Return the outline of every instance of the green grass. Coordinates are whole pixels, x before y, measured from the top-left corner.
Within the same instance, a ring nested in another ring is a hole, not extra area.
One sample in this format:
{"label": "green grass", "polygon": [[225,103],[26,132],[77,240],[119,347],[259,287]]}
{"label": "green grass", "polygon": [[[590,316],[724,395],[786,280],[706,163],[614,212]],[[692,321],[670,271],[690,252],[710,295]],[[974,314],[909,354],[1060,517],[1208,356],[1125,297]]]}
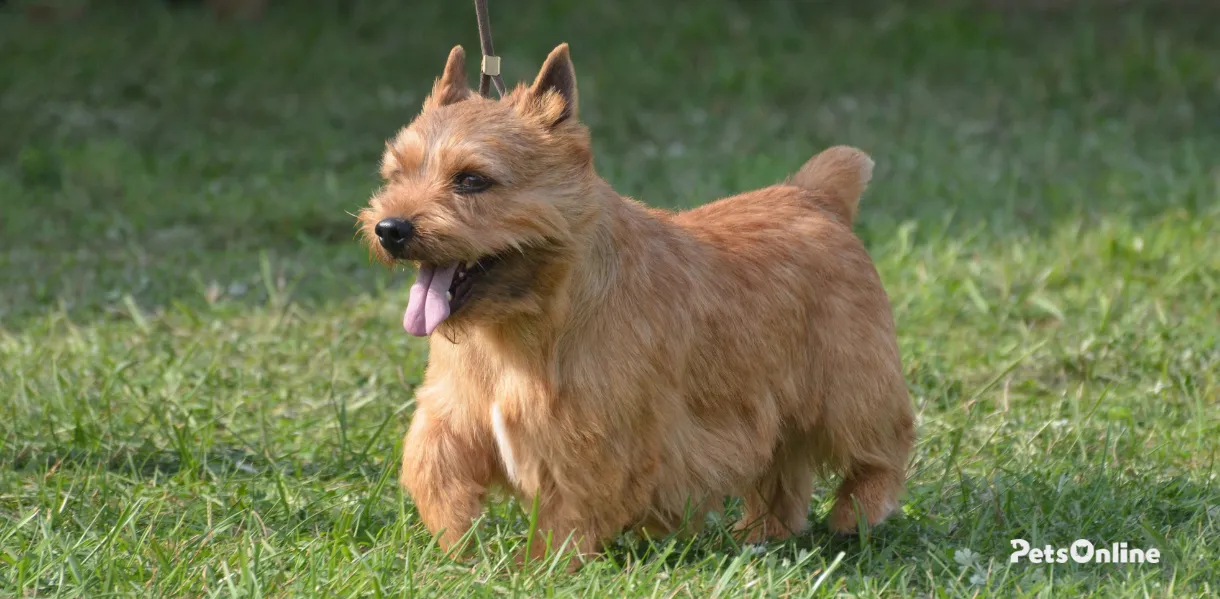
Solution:
{"label": "green grass", "polygon": [[[478,528],[480,558],[457,564],[443,559],[397,484],[397,457],[428,347],[402,333],[399,323],[411,274],[375,267],[353,237],[354,213],[373,189],[381,142],[413,116],[453,43],[478,48],[469,3],[317,2],[313,11],[277,3],[258,24],[216,25],[199,10],[126,14],[97,8],[77,23],[29,25],[16,11],[0,12],[0,597],[601,595],[666,597],[851,595],[864,596],[1209,596],[1220,586],[1220,101],[1220,47],[1214,11],[994,12],[856,2],[852,9],[714,0],[688,4],[674,17],[663,2],[490,2],[507,79],[529,79],[551,46],[570,40],[601,173],[620,190],[656,205],[682,207],[779,180],[821,147],[846,142],[869,150],[879,164],[857,226],[891,294],[920,433],[904,512],[865,538],[833,539],[819,526],[792,543],[740,548],[717,522],[693,542],[628,540],[574,577],[542,564],[518,571],[505,563],[525,539],[526,519],[516,504],[496,504]],[[1162,564],[1009,564],[1012,538],[1064,547],[1079,538],[1161,550]],[[828,480],[810,509],[815,521],[827,513]]]}

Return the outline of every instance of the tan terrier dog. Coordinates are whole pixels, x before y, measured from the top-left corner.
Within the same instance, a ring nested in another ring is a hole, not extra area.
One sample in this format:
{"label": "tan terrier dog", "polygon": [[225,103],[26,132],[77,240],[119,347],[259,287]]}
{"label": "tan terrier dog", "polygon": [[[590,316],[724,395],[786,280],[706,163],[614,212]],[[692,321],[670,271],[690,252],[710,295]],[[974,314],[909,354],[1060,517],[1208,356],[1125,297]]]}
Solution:
{"label": "tan terrier dog", "polygon": [[566,43],[551,52],[531,86],[520,85],[500,101],[474,95],[466,83],[464,51],[456,46],[418,117],[388,144],[381,170],[385,183],[358,216],[363,235],[379,261],[419,265],[403,324],[410,334],[430,337],[430,357],[405,445],[401,479],[426,525],[447,549],[460,540],[480,515],[490,488],[506,488],[527,505],[539,504],[539,532],[556,543],[573,542],[578,555],[591,555],[625,529],[642,527],[654,533],[689,530],[728,496],[744,497],[744,514],[737,528],[746,542],[785,538],[806,528],[813,474],[835,472],[843,477],[828,524],[836,532],[879,523],[897,508],[915,433],[889,301],[870,257],[850,226],[874,163],[865,153],[840,145],[816,155],[786,182],[677,213],[653,209],[617,194],[594,170],[588,130],[578,120],[576,78]]}

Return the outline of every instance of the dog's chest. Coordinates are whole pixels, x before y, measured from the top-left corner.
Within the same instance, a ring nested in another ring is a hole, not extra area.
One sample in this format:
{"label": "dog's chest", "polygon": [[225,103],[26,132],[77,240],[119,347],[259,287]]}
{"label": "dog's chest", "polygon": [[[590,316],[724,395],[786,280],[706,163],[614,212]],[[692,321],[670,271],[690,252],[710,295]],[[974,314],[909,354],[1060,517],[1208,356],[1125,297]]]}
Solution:
{"label": "dog's chest", "polygon": [[504,416],[500,408],[499,402],[493,402],[490,411],[490,418],[492,426],[492,430],[498,453],[506,475],[510,483],[515,485],[519,482],[513,444]]}
{"label": "dog's chest", "polygon": [[544,446],[536,426],[540,410],[549,403],[547,396],[551,386],[535,369],[524,366],[523,361],[505,359],[506,350],[489,343],[471,343],[444,354],[446,371],[450,394],[447,403],[454,406],[456,415],[478,428],[489,441],[486,452],[494,452],[506,484],[516,490],[527,493],[537,489],[541,482],[545,452],[539,450]]}

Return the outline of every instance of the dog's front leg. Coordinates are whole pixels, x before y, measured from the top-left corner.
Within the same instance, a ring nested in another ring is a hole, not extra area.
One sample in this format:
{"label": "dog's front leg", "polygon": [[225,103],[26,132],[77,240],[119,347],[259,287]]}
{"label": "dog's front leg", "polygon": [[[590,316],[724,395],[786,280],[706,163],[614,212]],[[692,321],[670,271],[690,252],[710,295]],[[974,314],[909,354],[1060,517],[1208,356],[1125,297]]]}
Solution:
{"label": "dog's front leg", "polygon": [[540,492],[537,533],[531,544],[529,556],[532,561],[560,551],[572,554],[566,564],[569,573],[602,553],[605,544],[623,531],[644,509],[644,503],[649,495],[648,487],[634,480],[627,469],[616,467],[607,448],[586,447],[579,455],[589,458],[565,468],[553,463]]}
{"label": "dog's front leg", "polygon": [[[601,553],[604,537],[608,536],[607,532],[599,529],[594,522],[588,520],[588,514],[578,516],[575,512],[578,508],[563,498],[553,497],[539,506],[537,530],[528,550],[528,560],[533,561],[544,560],[561,553],[568,554],[566,569],[569,573],[576,571],[584,563]],[[524,550],[518,557],[518,561],[524,559],[527,554]]]}
{"label": "dog's front leg", "polygon": [[411,496],[424,523],[431,533],[439,536],[439,544],[444,550],[462,549],[454,545],[462,539],[482,510],[487,488],[491,480],[493,455],[486,441],[461,432],[450,423],[432,414],[424,408],[420,408],[415,414],[404,442],[403,466],[400,480]]}

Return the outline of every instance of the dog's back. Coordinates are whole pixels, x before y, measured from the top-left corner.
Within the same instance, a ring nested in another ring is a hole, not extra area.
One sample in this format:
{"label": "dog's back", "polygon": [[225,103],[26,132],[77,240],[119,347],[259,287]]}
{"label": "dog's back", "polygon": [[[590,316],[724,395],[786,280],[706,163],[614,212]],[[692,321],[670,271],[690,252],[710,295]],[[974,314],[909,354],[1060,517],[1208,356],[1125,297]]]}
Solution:
{"label": "dog's back", "polygon": [[[810,470],[834,471],[846,477],[830,524],[837,530],[850,530],[855,524],[852,497],[863,505],[866,520],[874,524],[895,508],[913,435],[913,418],[903,375],[889,300],[867,250],[851,230],[859,198],[871,176],[873,161],[860,150],[839,146],[816,155],[786,182],[718,201],[672,216],[672,222],[700,241],[704,261],[716,276],[692,276],[686,296],[697,326],[689,374],[688,403],[708,434],[699,447],[705,459],[684,458],[688,468],[705,468],[696,478],[727,474],[751,477],[746,470],[771,461],[763,480],[748,480],[746,486],[782,485],[807,498]],[[802,528],[804,504],[781,509],[771,527]],[[710,440],[719,439],[720,448],[709,451]]]}

